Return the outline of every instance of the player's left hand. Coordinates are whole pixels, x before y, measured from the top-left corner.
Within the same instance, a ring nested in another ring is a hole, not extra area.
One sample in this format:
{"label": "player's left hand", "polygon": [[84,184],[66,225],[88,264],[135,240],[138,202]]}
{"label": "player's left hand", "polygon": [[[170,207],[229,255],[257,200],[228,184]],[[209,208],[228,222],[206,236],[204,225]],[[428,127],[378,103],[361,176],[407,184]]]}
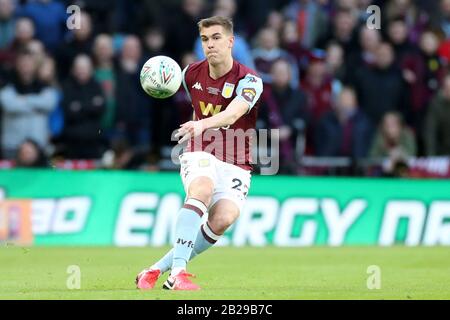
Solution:
{"label": "player's left hand", "polygon": [[180,129],[178,131],[175,135],[175,138],[180,138],[177,144],[181,144],[186,141],[193,137],[195,137],[201,135],[204,129],[201,121],[190,121],[180,125]]}

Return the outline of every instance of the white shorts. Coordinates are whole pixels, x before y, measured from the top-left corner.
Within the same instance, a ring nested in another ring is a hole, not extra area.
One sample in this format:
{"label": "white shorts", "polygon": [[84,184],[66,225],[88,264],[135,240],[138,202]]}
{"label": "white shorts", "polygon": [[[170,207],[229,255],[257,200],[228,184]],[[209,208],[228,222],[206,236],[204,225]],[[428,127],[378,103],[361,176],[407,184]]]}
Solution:
{"label": "white shorts", "polygon": [[187,194],[190,183],[195,179],[199,177],[208,177],[214,182],[214,190],[210,208],[220,199],[227,199],[233,201],[238,207],[241,213],[245,203],[250,185],[251,179],[251,175],[250,171],[245,170],[235,165],[221,161],[211,154],[206,152],[201,151],[199,152],[185,152],[179,156],[181,166],[180,173],[186,194]]}

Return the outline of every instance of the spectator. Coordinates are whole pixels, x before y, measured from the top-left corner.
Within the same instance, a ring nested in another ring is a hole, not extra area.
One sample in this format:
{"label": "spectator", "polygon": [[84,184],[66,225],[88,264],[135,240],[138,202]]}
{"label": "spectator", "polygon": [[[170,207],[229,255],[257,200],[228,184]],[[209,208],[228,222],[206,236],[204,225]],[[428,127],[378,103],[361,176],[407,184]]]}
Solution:
{"label": "spectator", "polygon": [[306,70],[308,63],[308,59],[311,53],[307,49],[302,46],[300,40],[297,28],[295,21],[291,20],[287,20],[284,24],[281,33],[281,48],[287,51],[295,60],[298,66],[299,70],[299,76],[303,77],[306,72]]}
{"label": "spectator", "polygon": [[144,146],[148,147],[150,144],[150,122],[149,107],[144,103],[145,94],[140,85],[140,80],[139,76],[142,56],[142,47],[138,37],[130,35],[125,38],[118,65],[117,78],[117,105],[116,130],[131,147],[138,146]]}
{"label": "spectator", "polygon": [[9,159],[14,157],[20,144],[27,138],[33,138],[41,147],[46,149],[49,145],[48,114],[56,107],[58,95],[56,89],[50,86],[43,85],[37,78],[37,65],[33,56],[26,52],[18,54],[16,65],[16,71],[12,82],[0,91],[0,104],[3,108],[2,139],[3,156]]}
{"label": "spectator", "polygon": [[81,10],[80,17],[80,28],[74,29],[72,33],[61,42],[56,53],[58,64],[58,73],[59,79],[65,79],[69,76],[71,67],[75,57],[81,54],[86,54],[90,55],[92,51],[93,41],[93,34],[91,16],[86,12]]}
{"label": "spectator", "polygon": [[413,46],[408,37],[408,27],[405,21],[401,18],[395,18],[389,22],[388,27],[388,37],[390,42],[393,47],[395,54],[395,59],[397,64],[401,66],[408,57],[417,53],[417,48]]}
{"label": "spectator", "polygon": [[424,138],[427,156],[450,155],[450,75],[446,75],[441,89],[432,100],[428,110],[425,122]]}
{"label": "spectator", "polygon": [[49,115],[49,127],[51,140],[53,141],[55,137],[59,136],[61,133],[64,125],[63,120],[64,122],[63,111],[61,105],[62,98],[62,94],[60,86],[57,78],[56,71],[56,63],[54,59],[49,56],[45,56],[42,61],[38,70],[37,76],[40,81],[47,86],[51,86],[57,89],[58,93],[57,106]]}
{"label": "spectator", "polygon": [[133,9],[137,13],[129,12],[125,18],[124,25],[126,22],[126,28],[122,28],[118,29],[126,32],[128,28],[136,28],[135,33],[137,34],[143,30],[147,29],[149,27],[161,26],[161,28],[165,29],[167,23],[169,23],[167,16],[167,11],[163,9],[165,9],[168,0],[142,0],[138,2],[132,2],[136,8],[130,7],[130,0],[119,0],[119,3],[118,7],[122,16],[127,10],[120,10],[122,5],[123,9],[128,8],[128,10]]}
{"label": "spectator", "polygon": [[[215,0],[212,15],[213,16],[217,15],[231,18],[233,22],[233,27],[235,35],[237,34],[243,37],[246,35],[246,30],[245,25],[241,19],[240,15],[237,15],[238,5],[237,0]],[[279,18],[282,20],[282,17]]]}
{"label": "spectator", "polygon": [[382,10],[384,15],[382,25],[389,21],[398,17],[402,19],[406,23],[407,33],[408,40],[415,44],[418,42],[420,35],[424,30],[430,23],[430,18],[428,14],[424,11],[420,10],[418,6],[419,1],[409,0],[394,0],[387,2],[386,9]]}
{"label": "spectator", "polygon": [[315,47],[318,40],[322,38],[326,32],[327,22],[328,24],[328,18],[322,10],[317,2],[312,0],[292,0],[290,4],[284,9],[284,14],[288,19],[296,21],[298,33],[300,37],[302,46],[305,48],[310,49]]}
{"label": "spectator", "polygon": [[266,27],[267,27],[274,30],[279,34],[281,33],[284,25],[284,18],[283,14],[278,11],[274,10],[272,10],[268,15],[266,23]]}
{"label": "spectator", "polygon": [[294,148],[297,136],[303,129],[309,121],[309,117],[306,108],[306,98],[304,93],[300,90],[294,90],[290,85],[291,72],[289,63],[283,60],[278,60],[273,65],[271,69],[271,75],[273,82],[271,86],[267,85],[265,87],[263,93],[259,119],[265,122],[265,127],[279,129],[280,151],[280,155],[281,165],[292,174],[295,168],[294,163]]}
{"label": "spectator", "polygon": [[102,119],[102,127],[105,131],[105,134],[111,138],[113,134],[113,128],[116,117],[116,109],[117,105],[116,100],[116,86],[117,88],[116,79],[117,75],[114,66],[114,53],[112,39],[109,35],[101,34],[96,37],[94,42],[93,53],[95,64],[94,76],[98,83],[100,83],[106,98],[106,109]]}
{"label": "spectator", "polygon": [[361,49],[352,54],[350,54],[347,63],[352,64],[352,63],[356,64],[356,68],[363,66],[374,66],[376,59],[376,52],[378,48],[381,44],[381,36],[380,32],[376,29],[368,29],[365,25],[360,28],[359,38],[359,42]]}
{"label": "spectator", "polygon": [[440,14],[438,18],[434,20],[433,25],[435,28],[439,28],[445,35],[445,38],[449,39],[450,37],[450,0],[441,0],[440,3]]}
{"label": "spectator", "polygon": [[361,109],[367,114],[373,124],[377,126],[385,113],[389,111],[400,110],[406,113],[406,100],[408,96],[403,78],[398,66],[394,65],[394,53],[392,47],[387,43],[382,43],[376,51],[376,58],[374,67],[369,67],[365,66],[358,70],[355,76],[354,85],[357,89],[358,99],[361,105]]}
{"label": "spectator", "polygon": [[387,112],[384,116],[379,129],[376,134],[370,150],[370,156],[378,158],[384,157],[395,158],[400,157],[404,159],[410,157],[416,156],[417,152],[417,147],[414,135],[412,130],[405,126],[401,115],[397,112]]}
{"label": "spectator", "polygon": [[198,30],[197,23],[204,13],[205,7],[204,0],[182,0],[181,10],[175,11],[180,13],[173,15],[172,21],[169,25],[167,32],[170,36],[171,41],[167,43],[170,54],[175,60],[180,61],[181,56],[186,52],[192,51],[195,42],[198,37]]}
{"label": "spectator", "polygon": [[293,57],[288,53],[279,47],[279,38],[275,30],[268,28],[264,28],[259,33],[257,37],[257,46],[252,53],[254,59],[256,70],[259,74],[265,83],[272,84],[272,79],[270,74],[270,70],[272,66],[277,60],[282,59],[288,61],[291,67],[292,75],[290,84],[292,88],[298,88],[299,82],[298,67]]}
{"label": "spectator", "polygon": [[80,55],[75,58],[71,77],[63,84],[63,99],[62,106],[64,113],[64,127],[61,139],[63,146],[61,152],[64,157],[75,159],[95,159],[100,158],[104,149],[104,142],[102,137],[101,122],[102,117],[105,111],[105,98],[101,87],[96,81],[93,76],[93,69],[92,62],[89,56],[84,55]]}
{"label": "spectator", "polygon": [[436,35],[430,31],[426,31],[421,35],[419,49],[414,52],[407,54],[401,64],[403,71],[403,76],[409,88],[409,102],[410,108],[407,113],[406,121],[414,128],[418,140],[419,154],[424,154],[423,141],[423,124],[428,106],[431,98],[437,90],[445,74],[445,69],[443,61],[438,57],[437,52],[439,41]]}
{"label": "spectator", "polygon": [[154,56],[161,55],[167,55],[168,53],[166,47],[166,37],[162,29],[155,27],[148,27],[144,32],[142,39],[144,48],[143,49],[143,54],[144,58],[142,64],[150,58]]}
{"label": "spectator", "polygon": [[8,72],[12,71],[14,67],[17,53],[26,49],[29,42],[33,39],[35,31],[33,22],[27,18],[20,18],[16,21],[15,28],[15,36],[12,42],[8,48],[0,50],[0,61],[1,69]]}
{"label": "spectator", "polygon": [[[242,15],[245,22],[247,31],[246,35],[255,34],[263,27],[267,25],[267,19],[269,14],[273,11],[277,11],[281,12],[292,0],[279,0],[275,1],[271,0],[247,0],[245,1],[238,1],[238,15]],[[286,17],[283,13],[283,17],[286,18]]]}
{"label": "spectator", "polygon": [[21,143],[18,149],[16,157],[15,162],[16,167],[21,168],[45,168],[49,167],[49,162],[47,157],[41,147],[34,140],[30,139],[26,139],[23,143]]}
{"label": "spectator", "polygon": [[147,159],[147,154],[143,149],[135,148],[128,144],[128,140],[118,139],[112,142],[112,160],[108,167],[111,169],[122,170],[135,170],[142,169]]}
{"label": "spectator", "polygon": [[47,52],[46,54],[45,48],[42,42],[36,39],[33,39],[27,44],[26,49],[34,58],[36,62],[38,69],[42,64],[46,58],[47,56]]}
{"label": "spectator", "polygon": [[15,10],[15,3],[11,0],[0,0],[0,50],[4,50],[10,46],[14,38],[15,23],[15,19],[13,15]]}
{"label": "spectator", "polygon": [[[423,110],[428,104],[431,98],[438,90],[445,76],[446,70],[446,66],[450,60],[445,60],[445,57],[440,57],[438,51],[439,43],[439,39],[435,32],[428,30],[421,35],[419,46],[420,54],[422,59],[422,63],[421,73],[418,73],[416,77],[422,88],[419,92],[423,92],[420,98],[416,96],[415,97],[414,101],[417,101],[417,107]],[[415,94],[417,89],[414,89],[413,95]]]}
{"label": "spectator", "polygon": [[325,113],[331,110],[332,80],[327,72],[327,68],[325,62],[325,54],[321,51],[315,51],[311,56],[306,75],[301,84],[301,88],[305,91],[308,100],[308,111],[312,114],[313,126],[320,117]]}
{"label": "spectator", "polygon": [[339,9],[334,17],[327,34],[318,41],[317,47],[325,49],[328,42],[332,40],[336,41],[343,47],[345,52],[352,52],[356,50],[358,46],[357,45],[356,29],[357,25],[357,18],[353,10],[346,8],[339,8]]}
{"label": "spectator", "polygon": [[35,1],[29,2],[18,8],[17,15],[30,18],[34,23],[36,27],[36,37],[43,42],[46,48],[52,52],[54,52],[64,38],[67,28],[66,24],[68,17],[66,10],[63,4],[57,1],[49,0],[39,0]]}
{"label": "spectator", "polygon": [[334,108],[322,116],[315,131],[315,152],[317,156],[343,156],[358,159],[367,156],[368,152],[368,143],[371,139],[371,128],[370,123],[364,113],[359,109],[355,92],[351,87],[344,87],[333,104]]}
{"label": "spectator", "polygon": [[330,42],[326,49],[326,56],[325,61],[327,73],[334,79],[334,81],[338,80],[342,83],[346,81],[348,76],[347,75],[347,68],[344,62],[344,56],[345,54],[342,47],[336,42]]}
{"label": "spectator", "polygon": [[93,29],[96,34],[107,33],[111,33],[115,31],[113,25],[113,20],[115,13],[117,5],[117,1],[103,0],[90,0],[86,1],[77,1],[80,6],[82,10],[88,12],[92,19],[94,25]]}

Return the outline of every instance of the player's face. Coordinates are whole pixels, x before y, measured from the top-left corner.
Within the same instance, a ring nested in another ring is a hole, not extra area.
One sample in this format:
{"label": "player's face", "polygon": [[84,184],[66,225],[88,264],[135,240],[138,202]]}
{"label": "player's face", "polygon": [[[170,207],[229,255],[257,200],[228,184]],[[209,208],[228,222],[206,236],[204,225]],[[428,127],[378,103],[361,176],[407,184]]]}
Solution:
{"label": "player's face", "polygon": [[216,25],[206,28],[202,28],[200,34],[203,50],[205,55],[207,59],[210,64],[215,65],[219,64],[225,61],[231,54],[231,50],[233,46],[234,41],[234,37],[226,32],[221,25]]}

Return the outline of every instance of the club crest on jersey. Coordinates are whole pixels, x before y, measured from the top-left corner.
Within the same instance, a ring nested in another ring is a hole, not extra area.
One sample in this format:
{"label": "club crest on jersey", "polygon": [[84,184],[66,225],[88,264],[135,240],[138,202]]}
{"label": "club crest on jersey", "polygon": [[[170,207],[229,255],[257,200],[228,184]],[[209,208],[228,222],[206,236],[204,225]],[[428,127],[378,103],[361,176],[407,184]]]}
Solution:
{"label": "club crest on jersey", "polygon": [[226,81],[222,90],[222,96],[225,98],[231,98],[233,94],[235,86],[234,84],[228,83]]}

